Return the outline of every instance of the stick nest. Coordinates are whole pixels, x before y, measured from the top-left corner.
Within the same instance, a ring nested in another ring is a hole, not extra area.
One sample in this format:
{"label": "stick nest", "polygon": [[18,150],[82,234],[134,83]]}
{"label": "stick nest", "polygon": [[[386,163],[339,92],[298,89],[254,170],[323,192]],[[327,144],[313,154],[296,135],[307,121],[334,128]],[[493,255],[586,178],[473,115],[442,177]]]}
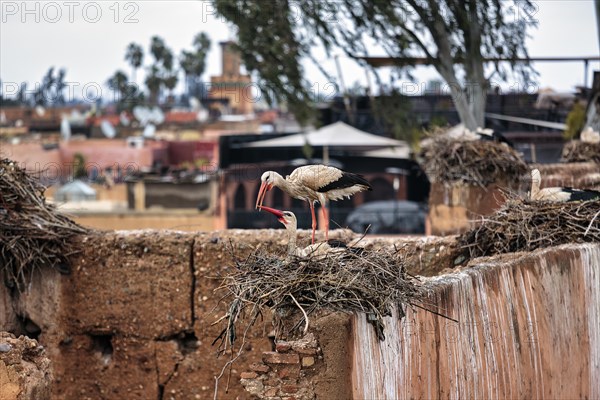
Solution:
{"label": "stick nest", "polygon": [[341,255],[329,254],[325,257],[300,258],[280,256],[258,250],[242,261],[236,261],[236,273],[226,276],[221,286],[217,290],[226,290],[224,298],[229,301],[229,312],[217,322],[227,320],[225,328],[215,342],[220,342],[220,348],[225,349],[232,347],[237,335],[237,328],[240,320],[245,319],[245,332],[265,310],[272,310],[277,337],[299,336],[307,332],[310,316],[319,310],[366,313],[380,340],[384,340],[383,317],[392,315],[391,310],[396,306],[401,317],[406,305],[416,305],[419,301],[421,294],[417,280],[406,272],[403,260],[395,250],[382,250],[354,254],[349,251]]}
{"label": "stick nest", "polygon": [[44,188],[34,176],[28,174],[13,161],[6,159],[0,159],[0,272],[4,275],[6,283],[19,285],[26,283],[27,273],[32,271],[37,267],[50,267],[57,268],[60,272],[67,273],[70,269],[68,261],[68,257],[76,251],[74,243],[71,239],[76,235],[85,233],[86,230],[65,216],[60,214],[53,205],[47,203],[43,194]]}
{"label": "stick nest", "polygon": [[523,174],[527,173],[528,169],[520,154],[506,145],[490,141],[472,140],[458,140],[441,135],[437,135],[430,138],[419,154],[421,165],[432,182],[446,182],[451,183],[460,182],[485,187],[495,182],[505,182],[518,181]]}
{"label": "stick nest", "polygon": [[577,140],[572,140],[564,145],[562,155],[561,161],[569,163],[582,162],[587,162],[591,161],[600,164],[600,143],[590,143]]}
{"label": "stick nest", "polygon": [[570,243],[582,243],[591,242],[600,243],[600,201],[572,202],[562,203],[527,201],[512,196],[500,210],[484,219],[481,225],[465,233],[458,238],[458,247],[471,258],[523,251],[532,251],[536,249]]}

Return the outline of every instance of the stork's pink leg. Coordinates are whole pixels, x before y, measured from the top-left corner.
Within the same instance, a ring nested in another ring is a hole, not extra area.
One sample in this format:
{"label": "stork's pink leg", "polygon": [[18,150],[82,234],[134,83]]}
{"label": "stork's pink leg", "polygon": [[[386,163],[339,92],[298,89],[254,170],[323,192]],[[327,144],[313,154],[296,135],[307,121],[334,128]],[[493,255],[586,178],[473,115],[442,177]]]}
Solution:
{"label": "stork's pink leg", "polygon": [[329,218],[328,211],[325,205],[322,205],[322,212],[324,220],[325,228],[325,233],[326,241],[328,241],[329,222]]}
{"label": "stork's pink leg", "polygon": [[312,223],[312,244],[316,243],[315,242],[315,233],[317,225],[315,214],[314,205],[312,201],[309,201],[310,209],[311,209]]}

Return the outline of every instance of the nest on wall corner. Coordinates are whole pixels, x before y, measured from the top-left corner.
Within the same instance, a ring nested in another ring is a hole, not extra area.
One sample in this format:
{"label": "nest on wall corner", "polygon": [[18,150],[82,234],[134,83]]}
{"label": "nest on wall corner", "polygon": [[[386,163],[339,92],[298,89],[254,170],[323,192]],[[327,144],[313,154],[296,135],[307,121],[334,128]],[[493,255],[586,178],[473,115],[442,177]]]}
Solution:
{"label": "nest on wall corner", "polygon": [[15,162],[8,159],[0,159],[0,272],[3,276],[5,284],[19,288],[26,284],[31,273],[36,268],[52,267],[63,273],[70,272],[69,257],[78,251],[73,237],[88,232],[88,231],[57,211],[54,205],[47,203],[43,193],[44,188],[36,177],[29,174]]}
{"label": "nest on wall corner", "polygon": [[484,217],[480,225],[461,235],[458,239],[458,248],[464,257],[473,258],[533,250],[570,243],[600,243],[600,200],[580,202],[568,202],[564,203],[531,201],[512,196],[498,211],[491,215]]}
{"label": "nest on wall corner", "polygon": [[600,143],[595,143],[583,142],[579,140],[573,140],[568,142],[564,145],[561,160],[563,162],[569,163],[584,162],[589,162],[591,161],[600,164]]}
{"label": "nest on wall corner", "polygon": [[523,175],[528,172],[528,167],[519,153],[505,144],[490,141],[472,140],[459,140],[438,134],[427,139],[418,156],[419,162],[429,178],[432,182],[449,183],[461,183],[484,187],[494,183],[518,183]]}
{"label": "nest on wall corner", "polygon": [[245,259],[236,261],[236,272],[225,277],[217,291],[229,305],[228,312],[215,323],[225,325],[213,344],[219,343],[219,352],[232,348],[240,333],[245,332],[268,310],[272,312],[277,338],[302,337],[308,330],[311,315],[319,311],[363,312],[374,328],[379,339],[385,340],[383,317],[392,315],[392,310],[397,308],[399,317],[403,317],[404,310],[411,305],[422,309],[424,295],[417,278],[407,273],[403,256],[395,249],[380,249],[376,251],[364,251],[357,254],[350,251],[306,258],[288,257],[258,249]]}

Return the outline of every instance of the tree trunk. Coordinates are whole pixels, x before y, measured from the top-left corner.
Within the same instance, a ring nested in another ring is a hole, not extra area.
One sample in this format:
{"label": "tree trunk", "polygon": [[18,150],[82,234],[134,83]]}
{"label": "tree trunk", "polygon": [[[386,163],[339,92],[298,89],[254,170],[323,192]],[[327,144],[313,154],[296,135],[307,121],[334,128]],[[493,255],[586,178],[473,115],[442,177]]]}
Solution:
{"label": "tree trunk", "polygon": [[470,106],[465,92],[455,76],[454,72],[445,70],[443,66],[437,67],[437,69],[449,86],[454,104],[461,121],[468,130],[475,131],[478,125],[475,115]]}
{"label": "tree trunk", "polygon": [[475,121],[478,127],[485,128],[485,113],[487,97],[487,83],[480,83],[474,85],[471,89],[472,93],[471,100],[471,107]]}

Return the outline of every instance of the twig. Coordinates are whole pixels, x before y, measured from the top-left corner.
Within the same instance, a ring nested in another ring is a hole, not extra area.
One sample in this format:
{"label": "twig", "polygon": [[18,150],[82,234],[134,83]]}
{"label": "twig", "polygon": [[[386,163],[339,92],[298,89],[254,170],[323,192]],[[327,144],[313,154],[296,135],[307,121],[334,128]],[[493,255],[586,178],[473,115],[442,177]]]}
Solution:
{"label": "twig", "polygon": [[290,293],[287,294],[289,295],[300,310],[302,313],[304,317],[305,322],[305,326],[303,332],[303,333],[305,336],[308,331],[309,325],[309,320],[308,316],[305,311],[302,307],[297,301],[294,296]]}

